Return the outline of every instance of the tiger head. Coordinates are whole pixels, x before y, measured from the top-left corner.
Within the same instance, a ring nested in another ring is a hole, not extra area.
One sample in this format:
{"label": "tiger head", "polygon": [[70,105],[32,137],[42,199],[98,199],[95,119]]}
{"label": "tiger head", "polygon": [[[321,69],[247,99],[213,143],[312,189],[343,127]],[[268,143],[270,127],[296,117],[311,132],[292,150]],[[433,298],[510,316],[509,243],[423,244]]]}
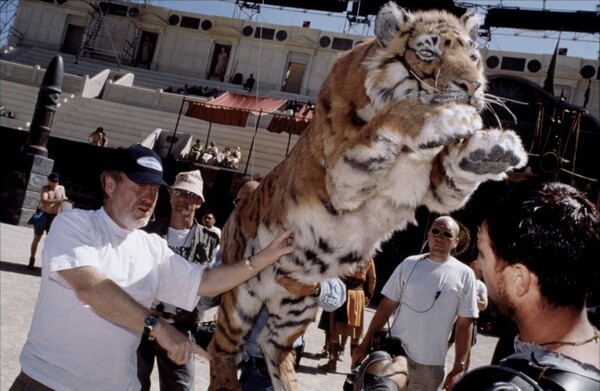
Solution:
{"label": "tiger head", "polygon": [[387,103],[411,99],[416,99],[426,104],[454,102],[469,104],[479,111],[483,109],[485,82],[480,54],[476,46],[477,33],[481,20],[480,16],[468,13],[460,19],[444,11],[435,11],[408,13],[391,1],[383,6],[377,16],[375,23],[375,35],[380,48],[364,65],[367,69],[365,88],[373,109],[378,110]]}

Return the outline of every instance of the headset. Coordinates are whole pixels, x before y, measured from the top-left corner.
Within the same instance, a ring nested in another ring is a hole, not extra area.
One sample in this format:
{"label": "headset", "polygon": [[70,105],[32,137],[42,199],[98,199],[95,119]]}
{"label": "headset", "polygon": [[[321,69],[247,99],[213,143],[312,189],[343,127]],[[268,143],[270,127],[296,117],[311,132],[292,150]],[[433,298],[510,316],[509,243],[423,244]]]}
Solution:
{"label": "headset", "polygon": [[[411,270],[406,281],[402,283],[402,288],[400,294],[399,303],[397,308],[394,312],[394,320],[390,326],[389,317],[387,322],[388,326],[388,332],[391,338],[391,331],[397,320],[398,320],[400,311],[403,304],[405,290],[415,269],[421,261],[427,258],[428,254],[424,254],[417,261]],[[435,296],[431,304],[427,309],[420,311],[413,308],[405,302],[404,305],[413,311],[417,313],[426,313],[430,311],[441,294],[441,289],[435,292]]]}
{"label": "headset", "polygon": [[399,314],[400,308],[403,304],[414,312],[419,313],[425,313],[430,311],[441,294],[441,290],[436,291],[435,296],[431,304],[427,309],[423,310],[417,310],[412,307],[407,303],[403,302],[405,290],[409,283],[412,275],[414,271],[417,267],[420,262],[426,258],[427,258],[428,254],[423,254],[417,261],[411,270],[406,281],[402,283],[402,287],[400,295],[400,302],[396,314],[397,315]]}

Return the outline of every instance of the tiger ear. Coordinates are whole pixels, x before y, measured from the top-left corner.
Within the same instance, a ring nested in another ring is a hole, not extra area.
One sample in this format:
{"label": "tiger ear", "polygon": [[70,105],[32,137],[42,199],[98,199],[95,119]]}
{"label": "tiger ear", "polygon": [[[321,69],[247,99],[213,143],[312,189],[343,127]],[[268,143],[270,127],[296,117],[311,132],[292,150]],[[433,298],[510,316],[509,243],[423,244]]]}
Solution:
{"label": "tiger ear", "polygon": [[379,43],[382,47],[387,47],[390,41],[396,36],[398,32],[407,21],[410,20],[410,15],[403,9],[396,5],[396,3],[390,1],[381,8],[376,17],[374,32],[375,30],[375,35]]}
{"label": "tiger ear", "polygon": [[483,16],[479,14],[476,14],[472,12],[466,12],[460,19],[465,26],[473,42],[476,42],[478,35],[480,25],[483,23]]}

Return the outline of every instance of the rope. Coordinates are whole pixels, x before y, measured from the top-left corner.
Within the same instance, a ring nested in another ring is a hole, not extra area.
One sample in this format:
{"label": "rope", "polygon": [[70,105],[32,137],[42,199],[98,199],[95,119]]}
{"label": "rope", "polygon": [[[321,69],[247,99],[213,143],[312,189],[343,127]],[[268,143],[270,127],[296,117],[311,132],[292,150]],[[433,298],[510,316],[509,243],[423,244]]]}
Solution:
{"label": "rope", "polygon": [[[259,47],[257,59],[256,70],[256,80],[254,94],[255,98],[258,100],[261,83],[261,71],[262,49],[262,44],[263,24],[264,22],[261,14],[257,13],[260,17],[260,26],[261,32],[259,40]],[[258,121],[260,121],[260,115],[258,116],[254,115],[254,120],[253,129],[257,130],[254,136],[254,141],[253,152],[249,164],[250,168],[249,173],[251,180],[254,180],[255,168],[256,151],[257,147]],[[261,3],[261,7],[264,6],[264,0]]]}

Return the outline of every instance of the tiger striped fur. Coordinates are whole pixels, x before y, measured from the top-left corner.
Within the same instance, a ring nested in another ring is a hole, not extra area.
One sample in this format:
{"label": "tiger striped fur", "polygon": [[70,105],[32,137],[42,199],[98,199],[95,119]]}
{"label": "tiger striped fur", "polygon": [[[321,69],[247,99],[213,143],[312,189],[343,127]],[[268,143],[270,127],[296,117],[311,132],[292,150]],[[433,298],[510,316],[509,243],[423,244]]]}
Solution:
{"label": "tiger striped fur", "polygon": [[469,14],[459,19],[445,12],[433,11],[409,14],[390,2],[379,11],[375,25],[376,39],[362,43],[340,57],[333,67],[320,91],[312,123],[287,158],[262,180],[260,186],[237,206],[223,230],[223,263],[232,263],[257,252],[285,229],[294,228],[294,252],[244,284],[223,295],[218,314],[218,328],[209,349],[211,356],[211,391],[240,390],[236,372],[242,344],[261,308],[265,305],[269,313],[268,322],[259,339],[275,390],[297,390],[291,351],[292,343],[315,317],[317,306],[313,298],[293,296],[275,282],[278,277],[287,274],[301,282],[315,282],[346,274],[363,259],[373,256],[378,244],[415,221],[414,210],[423,204],[433,212],[446,213],[462,207],[481,182],[506,178],[506,171],[525,166],[527,157],[519,138],[513,131],[483,128],[479,112],[484,106],[485,81],[480,56],[475,44],[480,18]]}

